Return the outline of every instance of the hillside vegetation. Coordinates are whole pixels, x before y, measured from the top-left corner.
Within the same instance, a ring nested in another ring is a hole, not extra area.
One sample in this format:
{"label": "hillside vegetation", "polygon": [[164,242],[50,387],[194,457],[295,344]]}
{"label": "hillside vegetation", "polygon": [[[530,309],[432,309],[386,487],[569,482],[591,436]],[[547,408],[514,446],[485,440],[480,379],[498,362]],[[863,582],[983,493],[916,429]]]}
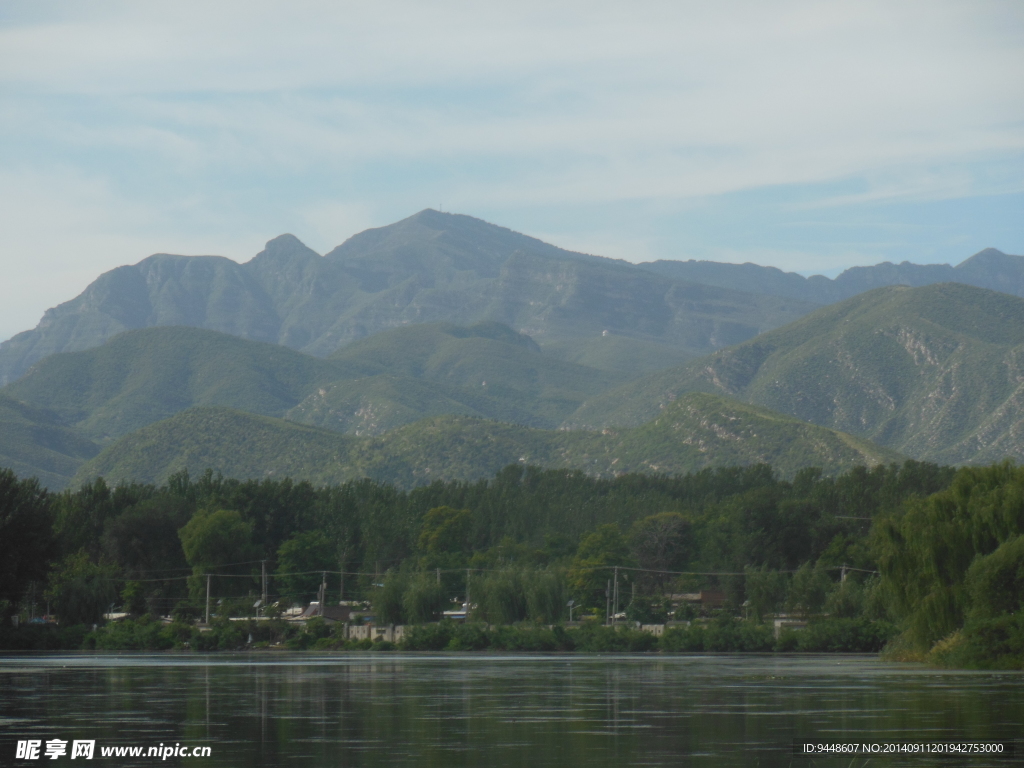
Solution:
{"label": "hillside vegetation", "polygon": [[815,312],[790,325],[668,371],[656,373],[589,400],[565,425],[580,428],[599,428],[612,425],[633,426],[648,421],[681,394],[694,391],[714,392],[763,406],[823,426],[854,434],[918,459],[946,463],[987,463],[1008,457],[1024,458],[1024,299],[964,285],[942,284],[917,288],[891,287],[878,289]]}
{"label": "hillside vegetation", "polygon": [[282,346],[247,341],[229,335],[194,328],[170,327],[146,329],[120,334],[102,346],[88,351],[53,355],[37,364],[26,376],[3,390],[7,395],[37,407],[50,409],[66,423],[93,440],[113,439],[197,405],[230,407],[254,413],[281,416],[320,386],[360,373],[355,369],[295,352]]}
{"label": "hillside vegetation", "polygon": [[683,473],[714,466],[769,463],[788,476],[807,466],[817,466],[832,474],[857,465],[871,465],[899,460],[901,456],[855,438],[715,396],[696,394],[681,399],[654,421],[639,428],[601,433],[539,430],[467,417],[447,416],[426,419],[375,437],[355,438],[275,419],[219,408],[195,408],[121,438],[80,468],[75,483],[100,475],[112,481],[133,480],[157,483],[184,469],[194,472],[210,468],[234,478],[290,477],[321,483],[368,477],[407,488],[441,479],[475,480],[492,474],[512,463],[581,470],[592,476],[609,477],[628,472]]}
{"label": "hillside vegetation", "polygon": [[62,489],[83,463],[94,456],[100,451],[95,444],[63,425],[57,415],[44,409],[32,407],[0,393],[0,466],[7,467],[21,476],[38,478],[45,487]]}
{"label": "hillside vegetation", "polygon": [[89,351],[54,355],[38,363],[26,376],[1,391],[23,403],[52,411],[63,423],[95,441],[105,442],[195,406],[221,406],[357,434],[376,434],[430,415],[465,414],[539,427],[556,427],[588,397],[625,381],[627,377],[567,362],[545,354],[530,338],[494,322],[465,327],[442,323],[400,327],[355,343],[326,361],[282,347],[195,328],[165,327],[126,332]]}

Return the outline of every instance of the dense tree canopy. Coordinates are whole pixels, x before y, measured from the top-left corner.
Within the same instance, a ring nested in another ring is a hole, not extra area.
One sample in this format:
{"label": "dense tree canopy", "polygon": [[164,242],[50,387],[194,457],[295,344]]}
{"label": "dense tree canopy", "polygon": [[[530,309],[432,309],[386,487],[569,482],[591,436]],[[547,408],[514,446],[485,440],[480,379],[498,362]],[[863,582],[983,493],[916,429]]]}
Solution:
{"label": "dense tree canopy", "polygon": [[10,470],[0,469],[0,540],[3,544],[3,553],[0,559],[0,620],[4,619],[21,598],[30,583],[45,580],[51,559],[55,551],[51,499],[35,479],[19,480]]}
{"label": "dense tree canopy", "polygon": [[[13,606],[24,599],[33,580],[45,586],[67,618],[90,618],[117,601],[134,611],[197,615],[209,575],[211,597],[249,611],[260,590],[261,560],[266,564],[271,602],[303,604],[314,597],[326,570],[329,599],[370,599],[380,621],[428,622],[470,594],[472,615],[496,623],[525,620],[552,623],[567,619],[567,599],[576,600],[575,616],[603,617],[606,585],[618,566],[620,607],[632,621],[664,620],[669,609],[666,594],[707,591],[726,596],[725,609],[758,621],[780,610],[799,615],[896,620],[924,647],[962,626],[967,616],[1002,617],[1016,604],[1004,594],[1020,581],[1022,471],[1010,466],[959,470],[908,462],[826,477],[810,468],[786,482],[764,465],[707,470],[683,476],[629,475],[603,480],[580,473],[511,465],[486,482],[436,482],[406,492],[368,479],[323,488],[288,480],[236,481],[209,472],[194,478],[182,472],[161,486],[134,484],[111,487],[99,480],[52,497],[7,472],[0,476],[2,525],[28,525],[35,533],[16,533],[40,547],[37,558],[5,562],[3,593]],[[694,609],[677,605],[684,619]]]}

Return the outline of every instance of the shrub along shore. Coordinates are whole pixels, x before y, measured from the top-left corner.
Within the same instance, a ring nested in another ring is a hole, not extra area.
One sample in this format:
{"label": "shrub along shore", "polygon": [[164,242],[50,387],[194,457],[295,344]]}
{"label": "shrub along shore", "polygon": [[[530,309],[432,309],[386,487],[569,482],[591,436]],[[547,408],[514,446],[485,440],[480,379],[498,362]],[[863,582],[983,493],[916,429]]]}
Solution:
{"label": "shrub along shore", "polygon": [[169,651],[341,651],[460,651],[622,653],[735,653],[739,652],[862,653],[879,652],[896,631],[893,625],[880,620],[824,618],[800,630],[784,629],[776,639],[771,624],[743,620],[724,614],[713,619],[667,629],[661,636],[626,625],[612,627],[592,624],[571,628],[563,626],[493,625],[447,621],[408,627],[400,642],[343,639],[342,624],[331,625],[317,618],[302,626],[282,620],[216,620],[206,629],[178,621],[166,625],[148,616],[111,622],[93,631],[87,624],[68,627],[30,625],[0,632],[0,650]]}

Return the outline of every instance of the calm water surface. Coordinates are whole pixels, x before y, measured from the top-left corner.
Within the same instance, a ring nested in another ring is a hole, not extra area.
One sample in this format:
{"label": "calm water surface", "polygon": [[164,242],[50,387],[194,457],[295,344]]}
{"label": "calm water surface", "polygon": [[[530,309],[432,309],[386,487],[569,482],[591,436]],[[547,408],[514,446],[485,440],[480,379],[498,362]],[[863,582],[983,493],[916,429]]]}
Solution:
{"label": "calm water surface", "polygon": [[99,746],[180,744],[211,746],[211,758],[167,759],[166,765],[265,766],[613,766],[1014,765],[1024,760],[929,758],[853,760],[794,757],[793,739],[841,741],[1018,739],[1024,724],[1024,676],[1018,673],[947,672],[883,663],[872,657],[800,656],[544,656],[352,654],[322,655],[268,653],[185,655],[0,655],[0,765],[80,764],[67,760],[14,761],[14,739],[96,739],[95,765],[155,765],[159,759],[101,759]]}

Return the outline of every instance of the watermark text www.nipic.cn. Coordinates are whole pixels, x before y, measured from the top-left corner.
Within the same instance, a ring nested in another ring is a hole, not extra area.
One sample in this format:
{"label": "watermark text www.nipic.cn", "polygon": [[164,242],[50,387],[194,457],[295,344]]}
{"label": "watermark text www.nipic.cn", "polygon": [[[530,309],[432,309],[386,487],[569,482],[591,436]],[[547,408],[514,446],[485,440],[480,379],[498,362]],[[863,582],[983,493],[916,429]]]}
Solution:
{"label": "watermark text www.nipic.cn", "polygon": [[171,757],[210,757],[211,747],[197,747],[183,746],[179,743],[146,747],[140,746],[100,746],[97,751],[95,740],[72,740],[53,739],[43,740],[17,740],[15,759],[24,760],[56,759],[63,758],[92,760],[96,757],[102,758],[113,757],[145,757],[165,760]]}

